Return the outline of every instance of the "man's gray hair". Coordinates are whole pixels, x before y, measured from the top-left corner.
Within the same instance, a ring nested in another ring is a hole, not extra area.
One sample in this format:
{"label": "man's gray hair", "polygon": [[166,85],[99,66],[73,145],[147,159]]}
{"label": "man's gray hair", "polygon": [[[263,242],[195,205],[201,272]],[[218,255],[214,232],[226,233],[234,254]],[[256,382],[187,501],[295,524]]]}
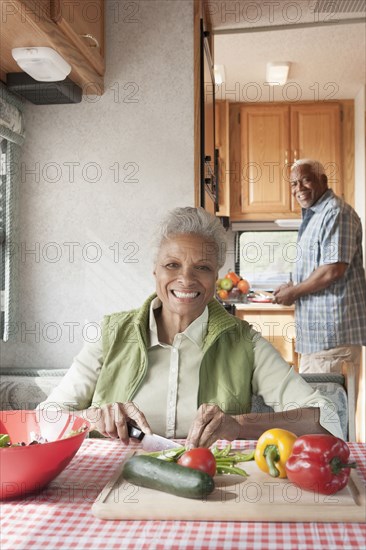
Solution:
{"label": "man's gray hair", "polygon": [[164,240],[177,235],[186,234],[195,234],[214,243],[218,261],[218,268],[223,267],[226,257],[226,232],[219,219],[202,208],[186,207],[178,207],[169,212],[167,216],[161,222],[156,233],[155,242],[155,261],[159,248]]}
{"label": "man's gray hair", "polygon": [[319,177],[326,174],[324,166],[318,161],[311,159],[303,158],[305,159],[300,159],[296,161],[292,164],[291,169],[292,170],[298,166],[305,165],[306,165],[310,166],[312,173],[317,175]]}

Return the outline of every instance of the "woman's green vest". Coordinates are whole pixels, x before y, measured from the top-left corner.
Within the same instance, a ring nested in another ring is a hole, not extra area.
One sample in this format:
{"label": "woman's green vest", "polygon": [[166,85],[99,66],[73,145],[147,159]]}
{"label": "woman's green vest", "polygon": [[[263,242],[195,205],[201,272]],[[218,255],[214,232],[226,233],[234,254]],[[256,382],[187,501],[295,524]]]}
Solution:
{"label": "woman's green vest", "polygon": [[[249,324],[229,314],[214,298],[208,305],[209,311],[207,333],[203,345],[204,355],[200,366],[199,385],[197,400],[197,407],[204,403],[215,403],[227,414],[241,414],[251,411],[251,384],[254,360],[253,344]],[[93,404],[100,406],[107,403],[131,401],[144,380],[148,367],[147,348],[149,344],[149,318],[150,304],[156,295],[152,295],[140,309],[114,314],[104,317],[102,330],[104,360],[93,397]]]}

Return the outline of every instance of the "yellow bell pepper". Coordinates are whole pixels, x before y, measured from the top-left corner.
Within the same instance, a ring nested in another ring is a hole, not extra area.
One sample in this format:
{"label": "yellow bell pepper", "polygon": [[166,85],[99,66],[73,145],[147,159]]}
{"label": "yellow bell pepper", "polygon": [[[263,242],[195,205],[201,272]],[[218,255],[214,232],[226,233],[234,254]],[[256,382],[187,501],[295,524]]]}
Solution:
{"label": "yellow bell pepper", "polygon": [[273,477],[287,478],[285,466],[287,460],[292,452],[292,448],[297,438],[295,434],[287,430],[277,428],[273,428],[263,433],[258,440],[254,456],[256,463],[261,470],[268,473]]}

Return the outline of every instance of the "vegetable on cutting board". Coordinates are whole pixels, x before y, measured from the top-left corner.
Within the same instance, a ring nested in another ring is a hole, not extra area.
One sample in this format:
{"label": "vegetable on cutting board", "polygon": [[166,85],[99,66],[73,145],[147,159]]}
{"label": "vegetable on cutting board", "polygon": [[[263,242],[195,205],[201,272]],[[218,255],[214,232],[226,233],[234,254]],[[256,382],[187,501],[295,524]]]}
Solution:
{"label": "vegetable on cutting board", "polygon": [[207,448],[194,448],[189,450],[184,453],[178,458],[177,463],[182,466],[190,468],[199,470],[205,472],[212,477],[216,474],[216,462],[215,457],[211,451]]}
{"label": "vegetable on cutting board", "polygon": [[289,480],[305,490],[315,491],[322,494],[329,495],[336,493],[342,489],[347,485],[351,470],[350,468],[356,468],[356,463],[348,463],[350,452],[348,445],[341,439],[331,435],[325,434],[310,434],[299,437],[294,444],[291,455],[287,461],[286,466],[287,476]]}
{"label": "vegetable on cutting board", "polygon": [[204,472],[182,466],[173,462],[169,462],[153,457],[145,455],[137,455],[127,460],[124,465],[122,472],[125,480],[135,485],[165,492],[182,497],[196,499],[206,499],[209,494],[214,490],[215,486],[214,480],[211,476]]}
{"label": "vegetable on cutting board", "polygon": [[216,474],[234,474],[246,477],[249,475],[240,467],[236,465],[239,463],[254,460],[254,451],[247,453],[243,453],[239,451],[233,450],[231,444],[227,444],[222,450],[215,446],[210,450],[206,448],[202,448],[187,449],[184,447],[149,453],[144,456],[152,456],[161,460],[172,462],[177,462],[184,467],[196,468],[210,473],[211,467],[213,471],[212,459],[210,455],[213,455],[216,465]]}
{"label": "vegetable on cutting board", "polygon": [[265,431],[258,439],[254,457],[258,466],[262,471],[267,472],[273,477],[285,478],[287,477],[285,465],[290,456],[297,437],[294,433],[283,429],[276,428]]}

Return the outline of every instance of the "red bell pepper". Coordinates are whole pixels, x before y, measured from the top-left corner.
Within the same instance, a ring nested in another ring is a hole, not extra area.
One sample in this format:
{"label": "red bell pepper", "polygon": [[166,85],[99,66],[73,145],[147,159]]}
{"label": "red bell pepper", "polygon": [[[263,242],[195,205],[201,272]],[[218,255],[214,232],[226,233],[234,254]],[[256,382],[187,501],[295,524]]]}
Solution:
{"label": "red bell pepper", "polygon": [[342,440],[334,436],[325,434],[310,434],[299,437],[295,442],[291,454],[286,463],[286,470],[288,479],[303,489],[318,492],[322,494],[329,495],[333,494],[339,491],[347,485],[350,474],[350,468],[356,467],[356,463],[348,463],[350,451],[346,443]]}

